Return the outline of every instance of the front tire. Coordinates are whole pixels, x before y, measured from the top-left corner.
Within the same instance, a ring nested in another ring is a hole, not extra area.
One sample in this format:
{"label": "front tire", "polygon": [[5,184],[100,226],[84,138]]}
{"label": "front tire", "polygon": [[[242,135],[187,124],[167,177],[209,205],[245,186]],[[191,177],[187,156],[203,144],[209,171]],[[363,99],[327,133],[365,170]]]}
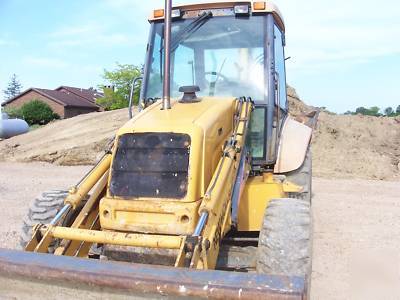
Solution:
{"label": "front tire", "polygon": [[[28,212],[26,216],[23,221],[22,230],[20,237],[20,245],[23,250],[31,239],[33,232],[33,226],[39,223],[43,224],[47,224],[51,222],[51,221],[61,209],[64,205],[64,199],[68,196],[68,191],[60,190],[55,190],[49,191],[43,193],[32,201]],[[50,245],[49,252],[54,251],[54,245]]]}
{"label": "front tire", "polygon": [[266,210],[263,222],[263,226],[260,232],[257,253],[257,263],[256,268],[258,273],[291,276],[300,276],[306,278],[308,287],[308,294],[310,289],[311,273],[312,247],[312,220],[310,203],[296,199],[288,198],[271,200]]}

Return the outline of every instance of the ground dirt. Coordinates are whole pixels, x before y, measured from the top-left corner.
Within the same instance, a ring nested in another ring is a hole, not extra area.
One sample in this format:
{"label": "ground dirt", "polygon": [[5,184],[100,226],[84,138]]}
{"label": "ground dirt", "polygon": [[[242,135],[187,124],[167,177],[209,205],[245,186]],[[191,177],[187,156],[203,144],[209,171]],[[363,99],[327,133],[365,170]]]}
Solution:
{"label": "ground dirt", "polygon": [[[313,148],[314,174],[320,177],[334,178],[363,178],[368,179],[391,180],[400,178],[400,119],[381,117],[353,116],[335,115],[322,110],[313,138]],[[6,140],[0,142],[0,160],[23,162],[41,161],[53,163],[59,165],[80,165],[93,164],[105,149],[119,127],[128,120],[128,113],[126,109],[109,112],[93,113],[79,116],[66,120],[56,121],[48,125],[23,135]],[[290,109],[293,117],[300,119],[306,114],[315,109],[303,103],[293,88],[288,88]]]}
{"label": "ground dirt", "polygon": [[[322,300],[339,299],[400,299],[399,280],[400,263],[398,250],[400,246],[400,204],[399,200],[400,188],[399,182],[352,179],[341,180],[335,179],[314,178],[313,185],[314,247],[312,285],[312,299]],[[30,201],[42,191],[52,189],[66,189],[76,182],[90,167],[86,166],[56,166],[44,163],[4,163],[0,164],[0,203],[4,209],[0,221],[0,248],[17,248],[21,221],[28,208]]]}

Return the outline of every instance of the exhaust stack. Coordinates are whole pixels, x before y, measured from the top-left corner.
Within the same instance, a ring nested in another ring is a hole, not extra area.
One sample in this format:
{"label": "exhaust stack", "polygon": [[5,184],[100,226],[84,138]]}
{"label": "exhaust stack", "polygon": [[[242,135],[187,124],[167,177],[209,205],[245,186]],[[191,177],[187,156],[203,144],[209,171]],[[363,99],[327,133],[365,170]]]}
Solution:
{"label": "exhaust stack", "polygon": [[162,109],[164,110],[171,109],[170,100],[170,63],[171,41],[171,34],[172,4],[172,0],[165,0],[165,8],[164,31],[164,66],[163,89],[163,96]]}

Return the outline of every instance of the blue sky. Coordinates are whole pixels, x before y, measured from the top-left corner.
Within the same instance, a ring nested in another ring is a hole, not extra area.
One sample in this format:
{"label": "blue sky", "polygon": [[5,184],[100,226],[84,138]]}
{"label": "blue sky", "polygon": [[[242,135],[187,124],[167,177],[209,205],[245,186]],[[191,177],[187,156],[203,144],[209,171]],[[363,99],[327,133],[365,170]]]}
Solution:
{"label": "blue sky", "polygon": [[[286,55],[292,57],[287,63],[288,83],[295,87],[300,95],[307,103],[317,106],[325,106],[332,111],[341,112],[364,105],[369,106],[377,105],[383,107],[400,105],[399,87],[400,71],[400,4],[393,0],[384,0],[379,2],[367,0],[336,1],[314,0],[301,1],[291,0],[275,0],[285,17],[287,42]],[[62,85],[82,87],[96,86],[103,83],[101,76],[103,69],[112,69],[116,62],[134,64],[141,64],[144,59],[148,28],[147,18],[153,8],[163,6],[163,0],[140,1],[136,0],[38,0],[34,1],[16,0],[0,0],[0,91],[4,89],[13,73],[17,74],[24,88],[34,87],[53,88]],[[194,1],[178,1],[190,3]]]}

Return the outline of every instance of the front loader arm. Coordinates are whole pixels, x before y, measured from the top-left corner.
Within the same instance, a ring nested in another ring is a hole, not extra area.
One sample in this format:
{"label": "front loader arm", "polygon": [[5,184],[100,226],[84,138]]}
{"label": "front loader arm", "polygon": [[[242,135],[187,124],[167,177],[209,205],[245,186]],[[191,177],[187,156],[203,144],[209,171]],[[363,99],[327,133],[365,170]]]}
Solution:
{"label": "front loader arm", "polygon": [[[59,238],[55,233],[55,228],[65,215],[71,211],[76,209],[88,195],[92,189],[92,193],[72,225],[71,228],[97,229],[98,225],[98,209],[95,209],[98,205],[99,200],[105,192],[111,160],[111,151],[108,151],[95,167],[73,188],[70,190],[68,195],[64,202],[64,206],[50,224],[39,224],[35,226],[33,235],[31,241],[26,245],[25,250],[34,252],[47,253],[49,246],[54,238]],[[58,249],[55,254],[83,256],[88,254],[81,252],[85,249],[89,251],[90,243],[70,242],[66,245],[61,245],[62,249]]]}
{"label": "front loader arm", "polygon": [[253,106],[251,99],[240,98],[237,102],[232,135],[225,145],[221,158],[200,206],[199,211],[200,219],[193,235],[186,238],[185,242],[186,246],[181,248],[181,253],[177,258],[176,266],[185,266],[184,261],[186,261],[181,258],[185,255],[191,257],[190,263],[189,267],[199,269],[214,269],[218,258],[220,243],[225,234],[229,231],[231,224],[231,203],[233,187],[238,171],[241,158],[245,154],[245,139]]}

